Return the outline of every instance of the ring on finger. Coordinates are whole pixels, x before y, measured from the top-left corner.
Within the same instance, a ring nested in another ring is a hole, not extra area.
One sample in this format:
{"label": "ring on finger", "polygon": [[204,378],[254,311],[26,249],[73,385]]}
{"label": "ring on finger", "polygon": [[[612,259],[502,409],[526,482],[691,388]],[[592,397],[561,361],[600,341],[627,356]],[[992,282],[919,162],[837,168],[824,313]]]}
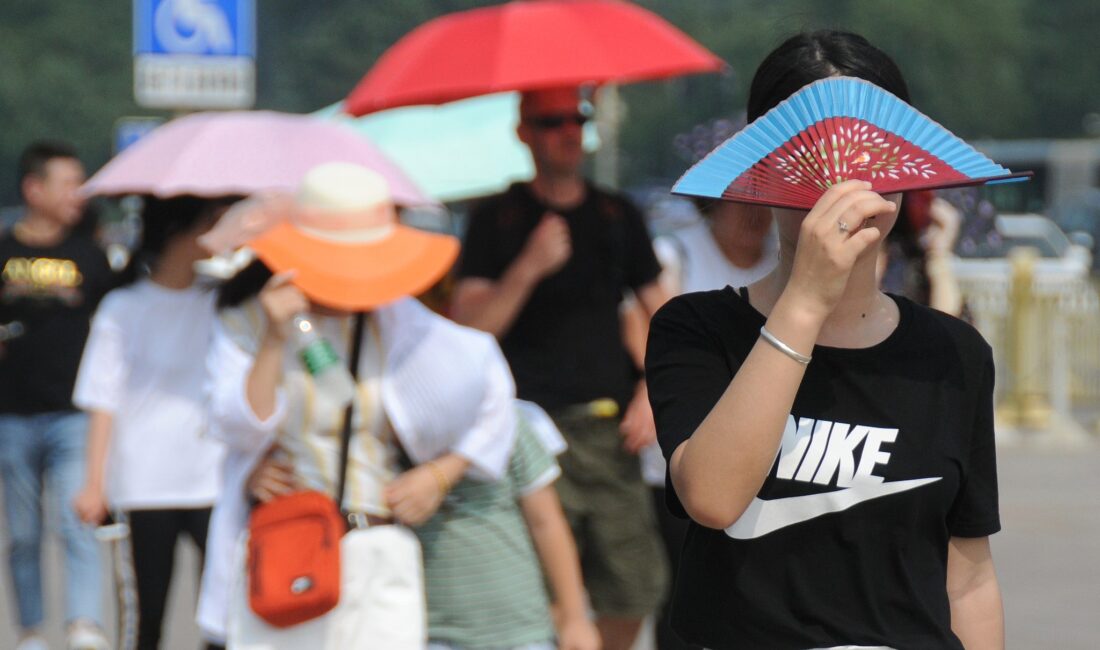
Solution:
{"label": "ring on finger", "polygon": [[847,223],[842,220],[838,220],[837,224],[840,233],[846,233],[849,231],[849,227]]}

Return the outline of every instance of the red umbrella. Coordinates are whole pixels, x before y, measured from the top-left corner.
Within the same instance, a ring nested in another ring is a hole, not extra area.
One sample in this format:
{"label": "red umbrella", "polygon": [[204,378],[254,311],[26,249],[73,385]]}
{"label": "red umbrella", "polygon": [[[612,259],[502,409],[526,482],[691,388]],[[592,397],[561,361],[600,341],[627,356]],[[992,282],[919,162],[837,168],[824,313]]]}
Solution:
{"label": "red umbrella", "polygon": [[516,0],[504,4],[445,15],[419,26],[387,50],[347,98],[344,110],[355,116],[395,107],[422,104],[435,104],[500,91],[523,90],[607,82],[624,82],[719,70],[725,64],[716,56],[656,14],[622,0]]}

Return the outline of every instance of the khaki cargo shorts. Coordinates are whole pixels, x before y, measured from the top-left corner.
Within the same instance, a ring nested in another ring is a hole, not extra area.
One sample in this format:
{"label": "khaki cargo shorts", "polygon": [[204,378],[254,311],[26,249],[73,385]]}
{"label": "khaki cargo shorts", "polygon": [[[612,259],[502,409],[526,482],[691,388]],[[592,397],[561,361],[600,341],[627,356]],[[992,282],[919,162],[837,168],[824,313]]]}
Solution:
{"label": "khaki cargo shorts", "polygon": [[666,557],[661,545],[649,492],[641,476],[639,458],[623,450],[618,417],[599,417],[573,408],[552,415],[570,447],[558,458],[563,474],[556,484],[565,514],[575,537],[581,561],[583,576],[593,610],[601,617],[642,618],[656,610],[663,598],[668,577]]}

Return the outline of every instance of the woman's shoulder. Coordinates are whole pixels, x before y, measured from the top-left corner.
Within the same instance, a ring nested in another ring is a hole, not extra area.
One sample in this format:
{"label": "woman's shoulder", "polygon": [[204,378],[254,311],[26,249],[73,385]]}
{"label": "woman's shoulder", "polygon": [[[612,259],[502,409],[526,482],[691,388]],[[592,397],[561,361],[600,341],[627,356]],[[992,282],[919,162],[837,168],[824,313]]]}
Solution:
{"label": "woman's shoulder", "polygon": [[677,260],[686,261],[697,255],[700,248],[706,247],[707,243],[706,239],[709,235],[709,229],[703,221],[699,220],[661,234],[654,238],[653,243],[655,251],[659,250],[668,255],[674,256]]}
{"label": "woman's shoulder", "polygon": [[764,319],[734,288],[728,286],[724,289],[685,293],[671,299],[653,316],[650,328],[650,348],[661,347],[653,344],[654,340],[662,341],[673,349],[682,344],[693,342],[710,341],[708,346],[731,350],[740,349],[746,341],[753,341]]}
{"label": "woman's shoulder", "polygon": [[115,288],[106,293],[98,305],[95,318],[99,321],[115,321],[123,323],[138,310],[144,310],[147,305],[146,295],[148,291],[148,285],[149,281],[146,277],[131,283]]}
{"label": "woman's shoulder", "polygon": [[426,328],[446,333],[451,336],[481,340],[494,338],[489,334],[480,330],[460,324],[429,308],[416,298],[409,297],[398,300],[385,308],[390,318],[402,326]]}
{"label": "woman's shoulder", "polygon": [[434,350],[439,353],[460,353],[469,356],[484,356],[487,352],[498,348],[495,337],[486,332],[459,324],[430,309],[415,298],[404,298],[378,311],[380,318],[392,335],[398,335],[407,340],[414,340],[422,343],[431,341]]}
{"label": "woman's shoulder", "polygon": [[895,299],[901,307],[907,311],[911,320],[910,331],[915,332],[920,339],[930,345],[938,346],[946,343],[952,346],[965,358],[976,357],[982,360],[992,357],[992,348],[977,329],[971,324],[961,319],[917,302],[903,296],[893,295]]}
{"label": "woman's shoulder", "polygon": [[113,289],[104,295],[97,308],[97,316],[104,315],[112,315],[126,310],[139,303],[138,288],[138,282]]}
{"label": "woman's shoulder", "polygon": [[703,324],[726,322],[732,317],[759,315],[739,294],[737,289],[728,286],[720,289],[684,293],[674,297],[664,304],[654,316],[654,321],[691,321]]}

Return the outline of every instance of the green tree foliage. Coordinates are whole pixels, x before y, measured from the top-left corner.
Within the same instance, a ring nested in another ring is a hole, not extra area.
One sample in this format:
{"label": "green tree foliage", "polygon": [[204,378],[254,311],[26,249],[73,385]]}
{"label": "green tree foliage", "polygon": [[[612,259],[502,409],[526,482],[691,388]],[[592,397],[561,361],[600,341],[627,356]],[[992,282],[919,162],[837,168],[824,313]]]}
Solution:
{"label": "green tree foliage", "polygon": [[1023,78],[1025,102],[1020,127],[1026,135],[1037,136],[1078,137],[1082,135],[1082,116],[1087,113],[1100,113],[1100,1],[1076,2],[1027,2],[1025,9],[1026,38],[1030,45]]}
{"label": "green tree foliage", "polygon": [[260,77],[258,83],[258,101],[264,107],[295,112],[308,112],[343,99],[385,49],[414,27],[441,14],[493,4],[493,0],[416,0],[395,2],[379,0],[316,0],[308,3],[297,0],[263,0],[260,21]]}
{"label": "green tree foliage", "polygon": [[660,85],[644,84],[624,90],[630,110],[629,128],[624,129],[625,174],[627,178],[674,177],[687,161],[664,153],[670,141],[655,141],[653,137],[685,132],[695,124],[717,116],[735,117],[743,112],[751,79],[760,60],[787,36],[798,31],[830,28],[850,30],[864,35],[896,60],[907,79],[914,105],[964,137],[1020,137],[1024,135],[1053,135],[1058,132],[1026,121],[1030,110],[1025,72],[1030,52],[1024,9],[1027,0],[970,0],[964,3],[914,2],[883,2],[879,0],[836,0],[813,3],[784,0],[751,0],[740,2],[709,0],[678,3],[675,10],[662,0],[648,0],[642,4],[667,16],[730,64],[727,75],[675,80]]}
{"label": "green tree foliage", "polygon": [[[933,0],[637,0],[700,40],[730,64],[728,73],[633,85],[623,90],[628,112],[621,139],[624,183],[675,177],[688,162],[672,145],[674,137],[709,119],[740,114],[754,67],[785,36],[800,29],[839,28],[860,32],[895,57],[908,79],[915,105],[964,137],[1082,137],[1082,116],[1100,110],[1100,57],[1095,39],[1100,30],[1100,4],[1092,0],[968,0],[962,3]],[[36,137],[57,137],[75,141],[92,170],[109,158],[114,121],[121,116],[152,113],[135,106],[132,98],[131,1],[10,0],[0,3],[0,116],[5,128],[0,143],[0,205],[15,203],[14,168],[19,149]],[[490,0],[258,0],[258,107],[309,112],[342,98],[384,50],[412,27],[440,14],[494,3]]]}
{"label": "green tree foliage", "polygon": [[138,114],[132,93],[131,30],[131,3],[114,0],[107,2],[37,2],[14,0],[0,3],[0,122],[3,126],[3,135],[0,139],[0,206],[17,202],[16,163],[20,151],[31,139],[53,138],[71,141],[79,148],[88,164],[98,166],[110,156],[112,125],[120,116]]}

